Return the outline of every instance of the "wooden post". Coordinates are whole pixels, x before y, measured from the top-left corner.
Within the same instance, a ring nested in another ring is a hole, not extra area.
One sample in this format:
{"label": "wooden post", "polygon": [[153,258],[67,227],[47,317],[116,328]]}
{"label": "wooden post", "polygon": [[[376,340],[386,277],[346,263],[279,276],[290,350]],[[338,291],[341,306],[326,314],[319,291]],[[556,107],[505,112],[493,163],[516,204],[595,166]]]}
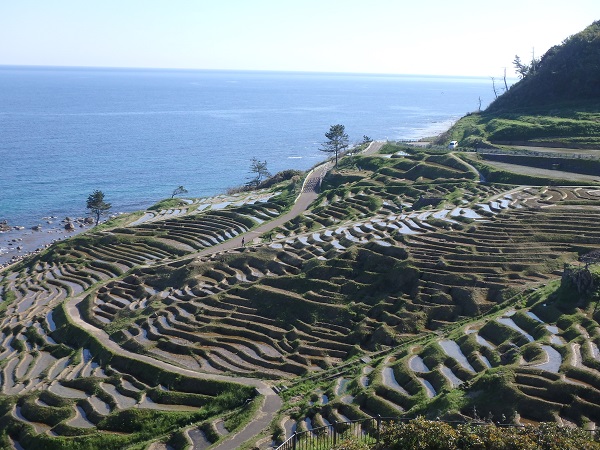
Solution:
{"label": "wooden post", "polygon": [[333,426],[333,445],[335,446],[337,442],[337,421],[334,421]]}

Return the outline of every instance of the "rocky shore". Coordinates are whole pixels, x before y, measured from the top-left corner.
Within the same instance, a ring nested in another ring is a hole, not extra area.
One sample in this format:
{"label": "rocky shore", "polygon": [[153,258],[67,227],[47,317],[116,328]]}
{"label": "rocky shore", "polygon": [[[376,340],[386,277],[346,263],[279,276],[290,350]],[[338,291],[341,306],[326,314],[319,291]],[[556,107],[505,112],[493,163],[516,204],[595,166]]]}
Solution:
{"label": "rocky shore", "polygon": [[49,247],[53,243],[77,234],[89,228],[94,223],[93,219],[89,217],[85,218],[81,217],[77,218],[66,217],[60,221],[56,216],[41,217],[40,223],[30,227],[26,227],[21,225],[12,225],[6,220],[0,222],[0,269],[17,262],[30,255],[39,253]]}

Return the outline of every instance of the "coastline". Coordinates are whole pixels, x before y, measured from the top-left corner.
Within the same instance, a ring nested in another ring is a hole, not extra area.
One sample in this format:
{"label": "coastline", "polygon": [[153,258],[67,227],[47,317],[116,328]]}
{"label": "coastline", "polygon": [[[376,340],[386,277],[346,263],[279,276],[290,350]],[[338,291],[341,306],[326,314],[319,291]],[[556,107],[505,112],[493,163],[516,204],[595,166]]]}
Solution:
{"label": "coastline", "polygon": [[[59,220],[55,217],[44,217],[43,225],[27,228],[21,226],[8,224],[11,228],[6,231],[0,231],[0,270],[20,261],[29,256],[40,253],[49,247],[54,243],[68,238],[89,230],[93,227],[85,222],[85,218],[75,218],[71,220]],[[65,228],[66,223],[72,223],[74,228],[70,231]]]}

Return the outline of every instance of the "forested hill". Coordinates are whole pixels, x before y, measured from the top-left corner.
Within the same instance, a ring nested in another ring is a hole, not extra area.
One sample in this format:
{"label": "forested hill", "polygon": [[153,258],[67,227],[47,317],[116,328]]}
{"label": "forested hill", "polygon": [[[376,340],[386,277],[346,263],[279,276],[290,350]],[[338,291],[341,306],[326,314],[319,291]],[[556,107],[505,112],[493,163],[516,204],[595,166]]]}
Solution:
{"label": "forested hill", "polygon": [[582,31],[568,38],[560,45],[554,46],[547,51],[540,60],[523,65],[522,69],[523,78],[490,105],[487,112],[499,112],[523,108],[545,106],[556,104],[587,102],[595,103],[600,100],[600,19]]}

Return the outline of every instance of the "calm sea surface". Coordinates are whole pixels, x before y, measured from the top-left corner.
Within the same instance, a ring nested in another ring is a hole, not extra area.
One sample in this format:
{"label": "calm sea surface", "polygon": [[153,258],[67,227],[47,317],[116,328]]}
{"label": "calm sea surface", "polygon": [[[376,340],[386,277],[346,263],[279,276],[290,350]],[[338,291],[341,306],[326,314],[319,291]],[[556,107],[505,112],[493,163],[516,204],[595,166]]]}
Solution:
{"label": "calm sea surface", "polygon": [[476,110],[480,96],[485,107],[491,99],[492,91],[488,78],[475,78],[252,72],[70,68],[0,67],[0,220],[7,219],[11,225],[30,226],[39,222],[43,216],[84,216],[87,195],[95,189],[101,189],[115,212],[144,208],[169,195],[178,186],[183,184],[194,197],[213,195],[246,181],[251,158],[266,160],[272,173],[288,168],[307,169],[326,157],[318,148],[331,124],[344,124],[352,142],[359,142],[364,134],[376,139],[400,139],[417,138],[438,134],[466,112]]}

